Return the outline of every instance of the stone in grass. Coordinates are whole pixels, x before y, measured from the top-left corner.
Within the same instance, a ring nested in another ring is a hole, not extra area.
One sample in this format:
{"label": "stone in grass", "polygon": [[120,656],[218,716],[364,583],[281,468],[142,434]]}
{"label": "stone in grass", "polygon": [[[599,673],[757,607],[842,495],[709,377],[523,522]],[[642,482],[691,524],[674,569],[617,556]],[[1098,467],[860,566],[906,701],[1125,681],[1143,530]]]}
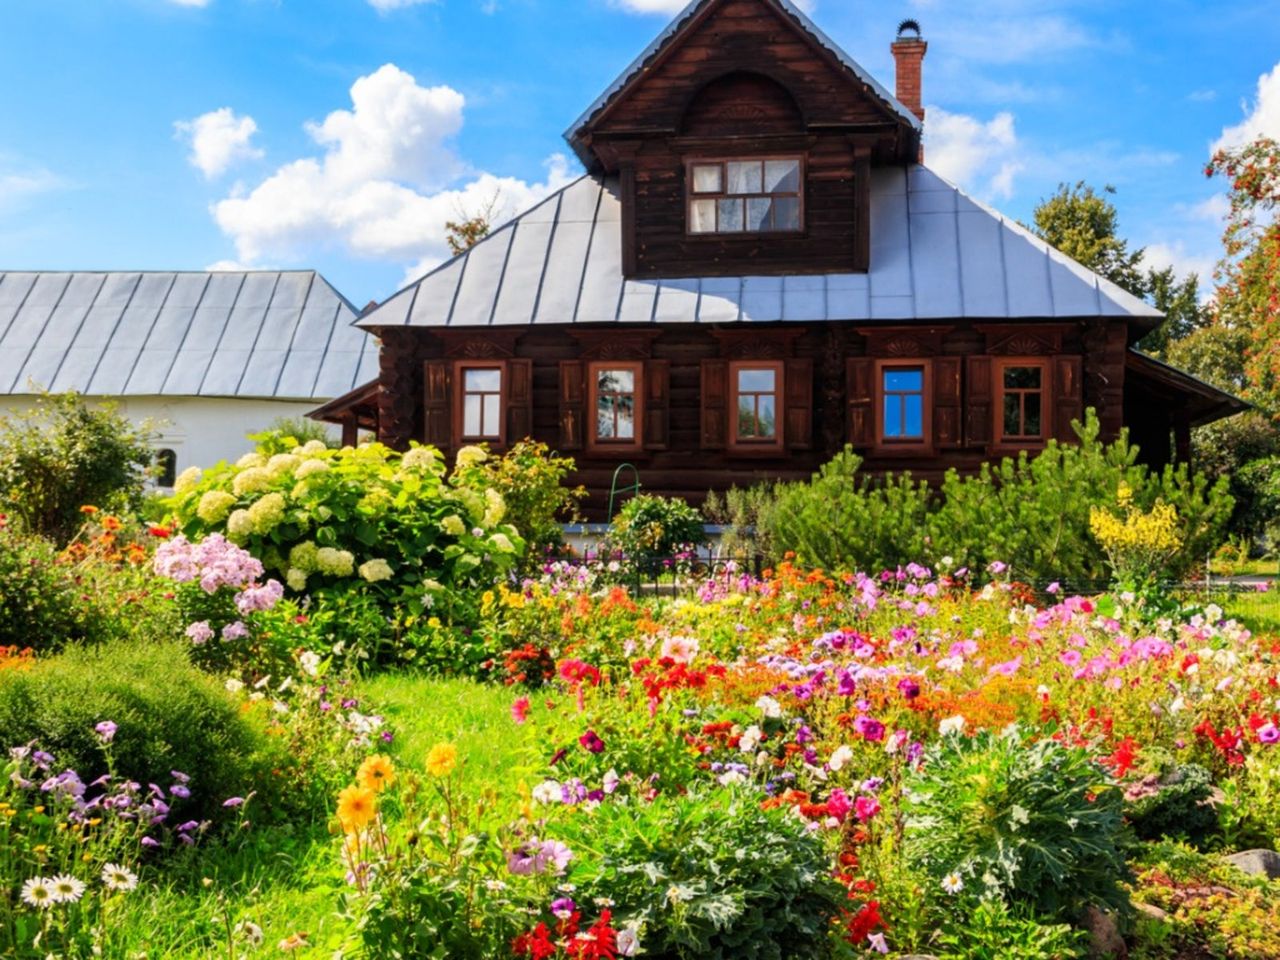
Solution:
{"label": "stone in grass", "polygon": [[1225,860],[1246,874],[1254,876],[1264,876],[1272,880],[1280,878],[1280,853],[1266,849],[1253,849],[1226,856]]}
{"label": "stone in grass", "polygon": [[1095,906],[1090,905],[1085,910],[1080,922],[1089,935],[1089,957],[1093,960],[1127,960],[1128,954],[1126,944],[1119,931],[1113,915]]}

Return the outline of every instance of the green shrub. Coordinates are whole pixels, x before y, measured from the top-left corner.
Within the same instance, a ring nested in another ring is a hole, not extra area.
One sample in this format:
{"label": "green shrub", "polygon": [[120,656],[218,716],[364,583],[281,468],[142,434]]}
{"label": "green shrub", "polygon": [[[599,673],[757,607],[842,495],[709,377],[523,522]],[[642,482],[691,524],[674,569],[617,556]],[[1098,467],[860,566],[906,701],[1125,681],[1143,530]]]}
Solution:
{"label": "green shrub", "polygon": [[706,541],[702,514],[682,499],[640,494],[628,501],[613,520],[607,539],[609,547],[634,563],[645,565],[651,561],[664,560],[689,552]]}
{"label": "green shrub", "polygon": [[583,487],[571,488],[565,486],[565,480],[575,468],[575,460],[558,456],[545,444],[531,440],[521,440],[500,457],[492,457],[480,464],[485,485],[499,492],[507,506],[507,519],[527,544],[526,557],[530,563],[539,563],[548,552],[563,544],[562,522],[575,522],[579,519],[578,506],[587,493]]}
{"label": "green shrub", "polygon": [[171,504],[185,534],[193,541],[216,532],[248,550],[270,571],[277,572],[296,596],[304,593],[361,592],[377,597],[385,612],[399,610],[418,617],[427,611],[450,622],[475,622],[478,591],[489,587],[511,569],[524,545],[513,526],[503,522],[509,509],[498,491],[489,487],[482,466],[488,454],[474,446],[459,451],[457,468],[448,476],[443,457],[434,448],[417,446],[402,455],[376,443],[332,451],[316,440],[282,453],[271,453],[276,442],[288,446],[291,438],[275,438],[260,451],[246,455],[234,465],[220,464],[201,477],[189,470],[178,478]]}
{"label": "green shrub", "polygon": [[143,493],[145,470],[155,458],[148,444],[148,434],[136,428],[110,406],[91,406],[75,393],[40,396],[31,411],[0,418],[0,513],[9,512],[27,531],[48,537],[61,545],[69,541],[81,525],[80,507],[91,504],[109,510],[128,510],[138,505]]}
{"label": "green shrub", "polygon": [[1163,777],[1153,776],[1126,790],[1126,816],[1138,839],[1151,841],[1167,838],[1182,838],[1198,848],[1203,848],[1218,828],[1218,815],[1210,800],[1214,778],[1209,770],[1196,764],[1184,764],[1176,767]]}
{"label": "green shrub", "polygon": [[828,957],[827,937],[846,893],[833,879],[823,843],[786,809],[761,810],[758,798],[728,790],[681,796],[663,795],[646,804],[604,803],[589,816],[576,817],[555,831],[581,856],[568,878],[579,887],[574,899],[588,903],[599,896],[612,899],[615,927],[639,926],[644,956],[706,960]]}
{"label": "green shrub", "polygon": [[75,648],[36,663],[31,669],[0,673],[0,744],[5,748],[32,743],[55,756],[58,769],[73,768],[93,776],[106,771],[106,757],[94,726],[106,720],[118,725],[112,747],[115,774],[146,784],[171,782],[173,769],[191,776],[192,809],[210,818],[228,797],[246,795],[255,786],[254,756],[262,745],[221,682],[201,672],[189,662],[180,642],[113,642],[91,648]]}
{"label": "green shrub", "polygon": [[777,483],[747,491],[735,490],[710,502],[713,514],[730,525],[730,547],[758,548],[774,561],[793,551],[803,562],[833,569],[859,569],[872,572],[921,561],[979,570],[998,560],[1008,564],[1016,578],[1033,581],[1065,580],[1103,581],[1109,574],[1106,555],[1090,531],[1090,507],[1114,504],[1122,482],[1133,491],[1133,505],[1148,511],[1159,499],[1177,509],[1182,548],[1166,571],[1168,578],[1184,576],[1218,545],[1233,507],[1224,478],[1213,484],[1179,464],[1157,474],[1136,463],[1137,451],[1123,434],[1114,444],[1100,443],[1098,422],[1091,410],[1084,424],[1076,424],[1081,443],[1062,445],[1053,440],[1034,458],[1024,453],[992,465],[984,464],[975,476],[963,476],[951,469],[936,490],[906,474],[875,478],[860,473],[862,460],[848,448],[806,483]]}
{"label": "green shrub", "polygon": [[1087,955],[1087,934],[1066,924],[1042,924],[1034,917],[1022,915],[999,900],[984,900],[964,910],[943,928],[938,939],[944,950],[941,960],[1067,960]]}
{"label": "green shrub", "polygon": [[1119,884],[1128,876],[1121,848],[1123,834],[1122,795],[1082,748],[1067,747],[1049,738],[1027,743],[1015,726],[999,736],[985,730],[970,738],[950,733],[927,750],[922,764],[904,786],[905,853],[910,863],[938,880],[956,873],[970,892],[1029,907],[1042,917],[1052,919],[1071,917],[1088,904],[1119,907],[1128,902]]}
{"label": "green shrub", "polygon": [[29,647],[40,652],[55,650],[69,642],[96,643],[118,638],[172,635],[178,627],[176,618],[147,577],[146,572],[127,563],[109,563],[92,554],[73,560],[46,538],[22,534],[0,523],[0,646]]}

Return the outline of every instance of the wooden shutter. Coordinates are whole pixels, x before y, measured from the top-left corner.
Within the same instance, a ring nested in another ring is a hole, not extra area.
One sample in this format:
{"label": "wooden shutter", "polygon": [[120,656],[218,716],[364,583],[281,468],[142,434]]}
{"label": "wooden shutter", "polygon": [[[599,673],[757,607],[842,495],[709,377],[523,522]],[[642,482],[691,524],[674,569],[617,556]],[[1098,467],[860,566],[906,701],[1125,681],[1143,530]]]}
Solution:
{"label": "wooden shutter", "polygon": [[530,437],[532,430],[532,361],[528,359],[514,359],[507,362],[504,374],[508,379],[506,394],[507,416],[506,443],[510,445]]}
{"label": "wooden shutter", "polygon": [[869,358],[848,358],[846,362],[846,386],[848,406],[848,442],[855,447],[866,448],[873,446],[875,442],[874,387],[874,361]]}
{"label": "wooden shutter", "polygon": [[559,435],[559,448],[563,451],[582,450],[584,445],[586,428],[585,409],[586,386],[585,365],[582,361],[571,360],[560,362]]}
{"label": "wooden shutter", "polygon": [[813,444],[813,362],[809,359],[792,359],[785,362],[784,389],[785,442],[790,449],[809,450]]}
{"label": "wooden shutter", "polygon": [[993,440],[993,407],[994,397],[992,377],[992,359],[988,356],[968,356],[966,360],[967,399],[965,433],[967,445],[982,447],[991,444]]}
{"label": "wooden shutter", "polygon": [[431,360],[424,364],[424,441],[446,452],[453,445],[450,394],[450,364],[446,361]]}
{"label": "wooden shutter", "polygon": [[649,360],[644,364],[643,371],[644,405],[643,444],[646,449],[655,450],[666,450],[669,444],[669,428],[670,362],[666,360]]}
{"label": "wooden shutter", "polygon": [[701,447],[706,450],[720,450],[725,448],[728,435],[729,364],[726,360],[710,359],[701,362]]}
{"label": "wooden shutter", "polygon": [[938,447],[958,447],[962,440],[962,428],[961,359],[957,357],[938,357],[933,360],[933,440]]}
{"label": "wooden shutter", "polygon": [[1073,420],[1083,420],[1082,365],[1082,358],[1078,356],[1062,356],[1054,358],[1051,381],[1053,393],[1053,407],[1054,417],[1052,435],[1062,442],[1077,443],[1078,438],[1071,425]]}

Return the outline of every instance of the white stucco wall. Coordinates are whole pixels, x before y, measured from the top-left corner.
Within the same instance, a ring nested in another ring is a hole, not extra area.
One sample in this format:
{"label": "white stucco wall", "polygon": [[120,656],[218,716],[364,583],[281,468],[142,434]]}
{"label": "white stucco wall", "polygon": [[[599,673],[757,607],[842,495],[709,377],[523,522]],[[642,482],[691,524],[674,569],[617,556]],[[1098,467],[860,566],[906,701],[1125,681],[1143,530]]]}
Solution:
{"label": "white stucco wall", "polygon": [[[156,449],[169,448],[176,452],[178,473],[191,466],[209,467],[221,460],[234,461],[252,448],[247,435],[265,430],[278,417],[301,417],[320,404],[321,400],[301,402],[243,399],[183,397],[130,397],[113,398],[120,412],[136,424],[145,424],[157,435]],[[0,397],[0,414],[31,407],[34,398],[23,396]],[[336,437],[336,428],[330,428]]]}

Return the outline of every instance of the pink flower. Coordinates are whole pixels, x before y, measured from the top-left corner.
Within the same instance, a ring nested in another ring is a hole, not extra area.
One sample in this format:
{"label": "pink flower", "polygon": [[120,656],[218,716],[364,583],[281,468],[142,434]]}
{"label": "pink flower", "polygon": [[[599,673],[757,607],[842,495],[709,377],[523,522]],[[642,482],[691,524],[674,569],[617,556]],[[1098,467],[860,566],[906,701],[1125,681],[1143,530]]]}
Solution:
{"label": "pink flower", "polygon": [[827,805],[829,814],[842,822],[853,808],[844,790],[840,788],[834,788],[828,798]]}
{"label": "pink flower", "polygon": [[1275,723],[1269,722],[1257,729],[1256,734],[1259,741],[1264,744],[1273,744],[1280,741],[1280,730]]}
{"label": "pink flower", "polygon": [[688,664],[695,659],[699,651],[699,644],[697,639],[689,637],[669,637],[664,640],[660,652],[660,659],[670,659],[677,663]]}
{"label": "pink flower", "polygon": [[214,637],[215,633],[208,621],[198,621],[189,625],[184,633],[195,645],[201,645],[207,642]]}
{"label": "pink flower", "polygon": [[854,803],[854,809],[855,815],[859,821],[865,823],[876,815],[881,810],[880,805],[877,799],[873,797],[859,796]]}
{"label": "pink flower", "polygon": [[1064,651],[1059,655],[1059,659],[1064,665],[1074,668],[1081,662],[1082,656],[1078,650],[1071,649]]}
{"label": "pink flower", "polygon": [[248,630],[245,624],[241,621],[237,620],[225,625],[222,630],[222,638],[225,640],[233,640],[242,638],[248,635]]}
{"label": "pink flower", "polygon": [[530,708],[530,701],[528,697],[519,697],[511,706],[510,711],[513,721],[518,724],[525,724]]}
{"label": "pink flower", "polygon": [[103,743],[111,743],[118,729],[116,724],[111,721],[102,721],[95,726],[95,730],[99,736]]}

